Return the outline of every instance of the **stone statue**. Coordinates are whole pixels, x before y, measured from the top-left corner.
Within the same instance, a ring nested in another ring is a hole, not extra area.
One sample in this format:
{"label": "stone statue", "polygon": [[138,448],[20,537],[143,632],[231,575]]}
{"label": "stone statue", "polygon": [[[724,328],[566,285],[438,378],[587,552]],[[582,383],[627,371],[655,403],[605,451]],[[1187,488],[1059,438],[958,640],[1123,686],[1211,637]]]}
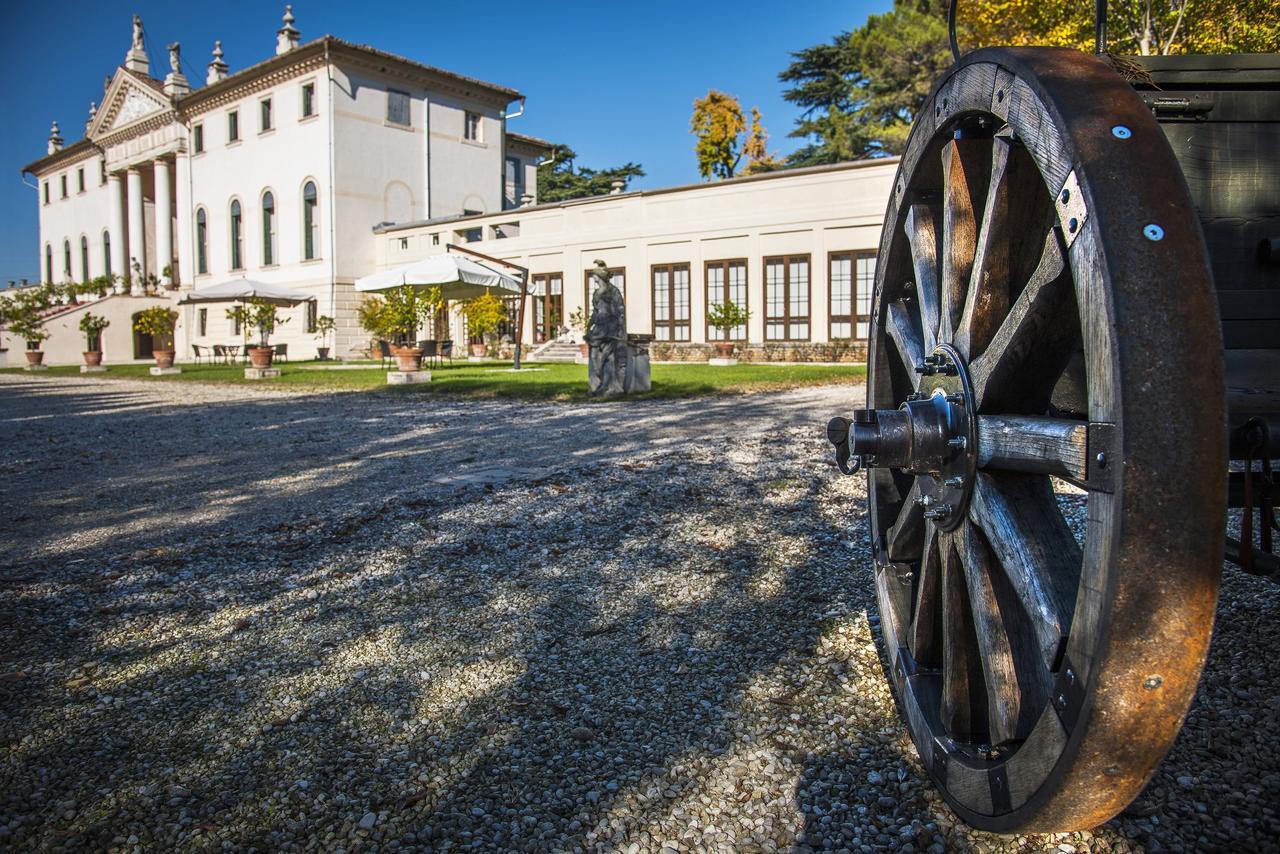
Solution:
{"label": "stone statue", "polygon": [[143,23],[140,16],[136,14],[133,17],[133,25],[132,50],[140,52],[145,52]]}
{"label": "stone statue", "polygon": [[621,293],[612,282],[612,277],[603,261],[596,260],[593,275],[597,285],[592,296],[592,310],[585,337],[589,347],[588,386],[589,395],[594,397],[624,394],[626,389],[626,355],[627,339],[624,301]]}
{"label": "stone statue", "polygon": [[169,59],[171,70],[174,75],[181,75],[180,43],[175,42],[168,45]]}

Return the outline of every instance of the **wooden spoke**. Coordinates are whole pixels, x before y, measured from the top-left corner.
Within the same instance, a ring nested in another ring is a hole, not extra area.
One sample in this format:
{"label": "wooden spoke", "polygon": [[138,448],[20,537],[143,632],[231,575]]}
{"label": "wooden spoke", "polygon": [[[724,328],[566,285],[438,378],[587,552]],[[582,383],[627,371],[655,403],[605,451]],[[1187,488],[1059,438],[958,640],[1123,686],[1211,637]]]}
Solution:
{"label": "wooden spoke", "polygon": [[998,744],[1022,738],[1033,728],[1049,692],[1051,675],[1041,662],[1036,637],[1018,603],[1016,593],[1000,571],[986,542],[973,523],[967,522],[956,532],[957,548],[962,560],[985,683],[990,743]]}
{"label": "wooden spoke", "polygon": [[889,304],[886,328],[895,344],[909,376],[917,382],[919,377],[913,369],[923,360],[923,344],[909,310],[902,300]]}
{"label": "wooden spoke", "polygon": [[1030,620],[1043,665],[1052,671],[1062,640],[1069,631],[1081,569],[1082,556],[1080,548],[1057,507],[1048,479],[1040,476],[1006,473],[996,477],[980,472],[977,476],[969,512],[971,520],[978,525],[999,561],[1005,576]]}
{"label": "wooden spoke", "polygon": [[1087,423],[1080,420],[1023,416],[993,416],[979,415],[978,420],[978,467],[986,469],[997,469],[1054,475],[1078,482],[1086,480]]}
{"label": "wooden spoke", "polygon": [[941,720],[946,731],[954,737],[963,739],[980,734],[986,728],[985,696],[980,656],[976,652],[975,630],[966,589],[964,568],[951,534],[943,534],[940,540],[942,587],[942,621],[944,640],[941,709]]}
{"label": "wooden spoke", "polygon": [[988,403],[989,391],[993,386],[1012,385],[1011,379],[1036,348],[1051,348],[1063,340],[1063,296],[1069,294],[1069,278],[1059,235],[1056,229],[1050,229],[1043,241],[1040,260],[1027,285],[1015,301],[984,352],[970,363],[970,373],[979,410]]}
{"label": "wooden spoke", "polygon": [[952,341],[965,302],[974,261],[977,236],[977,216],[989,178],[991,140],[964,139],[947,142],[942,151],[943,182],[944,186],[940,316],[939,341]]}
{"label": "wooden spoke", "polygon": [[940,588],[941,570],[937,527],[931,522],[927,522],[924,546],[918,576],[915,602],[910,629],[909,643],[912,654],[919,666],[934,668],[941,666],[942,638],[941,613],[942,592]]}
{"label": "wooden spoke", "polygon": [[917,502],[920,493],[918,481],[914,481],[894,524],[889,530],[886,537],[886,545],[888,560],[896,562],[910,562],[919,559],[923,545],[924,522],[923,509]]}
{"label": "wooden spoke", "polygon": [[922,342],[925,351],[931,351],[936,345],[939,319],[938,238],[933,210],[926,204],[914,204],[910,208],[904,221],[912,256],[916,291],[921,311],[922,331]]}

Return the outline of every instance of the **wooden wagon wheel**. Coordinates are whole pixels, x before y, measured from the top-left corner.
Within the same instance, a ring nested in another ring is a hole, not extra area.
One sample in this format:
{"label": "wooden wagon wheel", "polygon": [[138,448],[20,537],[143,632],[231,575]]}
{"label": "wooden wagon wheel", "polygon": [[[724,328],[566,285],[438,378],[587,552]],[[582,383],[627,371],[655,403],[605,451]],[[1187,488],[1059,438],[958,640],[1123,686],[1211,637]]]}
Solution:
{"label": "wooden wagon wheel", "polygon": [[[853,418],[847,447],[869,465],[869,502],[883,632],[900,707],[922,759],[956,811],[972,825],[1000,832],[1089,828],[1110,818],[1137,795],[1171,745],[1195,691],[1211,632],[1222,556],[1225,454],[1222,343],[1202,235],[1181,172],[1155,120],[1129,86],[1097,57],[1062,48],[979,50],[952,67],[918,117],[900,165],[884,225],[869,345],[868,407]],[[1056,496],[1053,477],[1087,490],[1087,510],[1073,531]]]}

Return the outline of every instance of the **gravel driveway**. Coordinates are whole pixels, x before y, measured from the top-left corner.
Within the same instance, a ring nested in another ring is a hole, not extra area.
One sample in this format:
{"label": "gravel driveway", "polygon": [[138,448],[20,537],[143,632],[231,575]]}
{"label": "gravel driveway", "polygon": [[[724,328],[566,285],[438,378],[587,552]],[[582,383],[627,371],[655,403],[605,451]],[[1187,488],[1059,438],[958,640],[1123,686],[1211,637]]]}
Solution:
{"label": "gravel driveway", "polygon": [[929,786],[896,714],[878,659],[861,478],[841,478],[831,465],[820,427],[862,395],[860,386],[695,400],[575,406],[364,395],[294,395],[231,387],[2,376],[0,395],[0,849],[571,849],[755,851],[796,849],[1151,850],[1166,848],[1275,849],[1280,833],[1280,759],[1271,734],[1280,731],[1280,588],[1227,572],[1211,661],[1186,729],[1139,809],[1089,833],[1000,838],[966,829]]}

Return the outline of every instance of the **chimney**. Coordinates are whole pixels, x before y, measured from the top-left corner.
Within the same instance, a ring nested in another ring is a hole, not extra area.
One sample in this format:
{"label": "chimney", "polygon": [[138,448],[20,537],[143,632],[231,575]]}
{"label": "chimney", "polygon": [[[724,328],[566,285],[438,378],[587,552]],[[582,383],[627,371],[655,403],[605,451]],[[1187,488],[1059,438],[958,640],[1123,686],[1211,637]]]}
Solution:
{"label": "chimney", "polygon": [[145,36],[141,16],[133,15],[133,34],[131,47],[126,56],[124,65],[126,69],[139,73],[145,76],[149,76],[149,60],[145,47]]}
{"label": "chimney", "polygon": [[63,139],[60,134],[57,122],[55,120],[51,125],[50,135],[48,139],[47,153],[51,155],[63,149]]}
{"label": "chimney", "polygon": [[181,97],[191,92],[189,83],[181,71],[180,43],[175,42],[167,46],[171,70],[165,79],[163,89],[166,95],[172,99]]}
{"label": "chimney", "polygon": [[216,83],[226,78],[228,70],[228,66],[223,60],[223,52],[220,40],[215,41],[215,47],[212,52],[213,60],[209,63],[206,84],[209,85]]}
{"label": "chimney", "polygon": [[520,207],[528,207],[533,205],[535,201],[535,197],[532,193],[526,192],[520,196]]}
{"label": "chimney", "polygon": [[287,52],[297,47],[299,42],[300,32],[293,26],[295,18],[292,13],[292,5],[286,5],[285,12],[283,16],[283,25],[277,32],[276,54],[279,55]]}
{"label": "chimney", "polygon": [[615,195],[620,194],[625,190],[626,182],[624,179],[615,179],[611,181],[610,187],[611,185],[610,195]]}

